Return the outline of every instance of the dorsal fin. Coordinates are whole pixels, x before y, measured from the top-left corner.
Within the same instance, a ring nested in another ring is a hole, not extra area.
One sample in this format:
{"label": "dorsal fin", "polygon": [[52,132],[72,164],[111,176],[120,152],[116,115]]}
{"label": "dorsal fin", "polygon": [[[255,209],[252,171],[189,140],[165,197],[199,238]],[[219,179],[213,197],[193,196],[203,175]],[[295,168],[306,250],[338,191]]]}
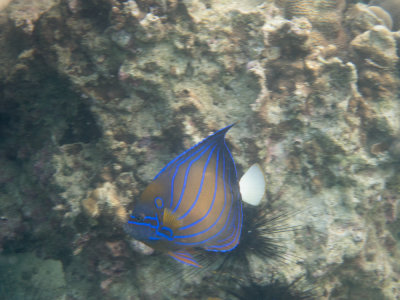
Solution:
{"label": "dorsal fin", "polygon": [[187,150],[168,163],[154,178],[153,180],[155,180],[165,171],[176,163],[185,159],[185,157],[189,157],[192,153],[203,146],[209,145],[212,144],[219,142],[224,142],[224,138],[227,131],[237,123],[232,123],[234,124],[229,125],[224,128],[221,129],[216,132],[192,147]]}

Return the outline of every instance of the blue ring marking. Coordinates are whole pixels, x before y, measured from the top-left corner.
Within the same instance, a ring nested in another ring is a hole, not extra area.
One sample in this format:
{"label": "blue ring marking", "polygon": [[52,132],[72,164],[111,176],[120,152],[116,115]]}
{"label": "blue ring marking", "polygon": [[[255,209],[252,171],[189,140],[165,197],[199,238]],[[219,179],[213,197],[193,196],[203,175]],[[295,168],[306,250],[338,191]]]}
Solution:
{"label": "blue ring marking", "polygon": [[[219,245],[215,245],[226,241],[228,241],[234,236],[236,232],[236,228],[237,228],[235,225],[235,218],[232,218],[229,225],[228,230],[229,231],[231,231],[230,235],[223,239],[216,242],[214,246],[209,246],[212,247],[223,247],[229,245],[231,244],[229,243],[223,244],[224,246]],[[240,221],[240,218],[239,219]]]}
{"label": "blue ring marking", "polygon": [[[223,242],[228,240],[233,236],[231,235],[235,235],[235,237],[229,242],[225,244],[212,246],[209,248],[222,248],[227,246],[233,243],[236,239],[239,234],[238,241],[240,241],[242,224],[243,212],[242,201],[241,201],[239,196],[238,187],[236,186],[235,190],[236,194],[233,194],[232,188],[231,171],[229,167],[229,174],[230,190],[232,198],[236,197],[237,198],[235,204],[239,206],[240,207],[237,207],[238,214],[237,219],[238,217],[238,223],[234,227],[234,231],[226,238],[222,240],[218,241],[218,243]],[[229,251],[234,249],[239,244],[236,244],[232,249],[228,250],[219,250],[207,249],[205,250],[212,251],[219,251],[224,252]],[[235,224],[235,219],[232,219],[232,221],[230,227],[234,224]]]}
{"label": "blue ring marking", "polygon": [[[216,132],[182,153],[170,162],[154,177],[153,181],[156,180],[159,176],[170,168],[169,172],[170,174],[175,167],[175,171],[172,178],[171,185],[171,199],[169,207],[172,209],[173,204],[174,184],[176,175],[180,166],[193,156],[201,151],[206,145],[210,146],[217,142],[221,142],[221,138],[223,142],[227,131],[237,123],[233,123],[221,129]],[[200,148],[195,152],[190,154],[188,157],[184,158],[184,156],[189,154],[190,151],[196,150],[196,148]],[[183,159],[183,161],[179,161]]]}
{"label": "blue ring marking", "polygon": [[[218,189],[218,165],[219,149],[217,153],[216,167],[216,171],[214,188],[214,192],[213,199],[211,205],[206,214],[206,215],[191,224],[185,226],[180,228],[179,230],[184,230],[193,226],[200,222],[205,218],[206,218],[209,213],[212,209],[215,201],[217,189]],[[190,209],[184,216],[193,208],[194,204],[191,205]],[[197,194],[196,200],[196,202],[199,196],[200,192],[199,190],[198,196]],[[203,175],[204,177],[205,168],[203,171]]]}
{"label": "blue ring marking", "polygon": [[[237,203],[238,200],[235,201],[234,195],[232,190],[231,166],[232,165],[228,164],[228,176],[229,188],[231,199],[231,203],[229,215],[227,219],[228,220],[230,216],[231,210],[233,205]],[[216,242],[216,244],[227,241],[227,240],[231,239],[233,235],[235,235],[236,228],[235,223],[235,218],[232,218],[232,219],[228,228],[229,232],[233,226],[233,228],[232,233],[227,237],[223,239]],[[224,246],[220,246],[214,245],[216,246],[209,246],[212,247],[224,247],[230,244],[231,243],[226,243],[228,244],[224,244]],[[225,224],[224,228],[226,226]],[[218,250],[213,250],[216,251]]]}
{"label": "blue ring marking", "polygon": [[[226,198],[225,181],[225,162],[223,159],[223,173],[224,191],[224,205],[218,217],[211,226],[199,232],[193,233],[195,234],[186,235],[176,236],[176,238],[188,238],[196,236],[204,233],[207,232],[217,224],[221,218],[224,212],[227,200]],[[217,153],[217,159],[216,164],[218,168],[219,160],[219,150]],[[217,233],[219,234],[223,231],[225,226]],[[216,194],[216,189],[215,192]],[[229,219],[229,214],[228,217]]]}
{"label": "blue ring marking", "polygon": [[[228,246],[233,243],[237,235],[237,228],[235,225],[235,218],[232,218],[231,222],[230,220],[229,230],[228,228],[229,232],[231,229],[232,231],[229,236],[221,240],[215,242],[213,246],[210,246],[206,249],[204,250],[211,251],[230,251],[228,250],[213,250],[213,248],[222,248]],[[224,242],[228,241],[227,243],[221,245],[217,245]],[[232,229],[233,227],[233,231]],[[233,236],[233,240],[232,238]]]}
{"label": "blue ring marking", "polygon": [[180,166],[197,154],[202,151],[205,147],[206,149],[202,154],[201,152],[200,156],[205,152],[207,151],[210,146],[211,148],[212,143],[211,142],[209,146],[205,145],[203,146],[195,152],[193,153],[182,161],[181,162],[177,161],[177,166],[175,166],[175,171],[172,178],[171,183],[171,194],[170,198],[171,198],[170,208],[172,209],[173,201],[174,188],[175,178],[179,170]]}
{"label": "blue ring marking", "polygon": [[[202,241],[189,243],[187,242],[180,242],[174,241],[175,244],[182,245],[197,245],[202,244],[216,237],[223,231],[225,227],[227,222],[226,222],[224,226],[219,232],[212,236]],[[237,236],[238,231],[239,233],[239,237],[240,239],[241,230],[241,226],[242,226],[241,222],[242,216],[242,205],[240,202],[240,207],[241,209],[239,211],[239,230],[237,230],[235,236]],[[227,250],[220,250],[220,252],[224,252],[233,250],[235,248],[236,248],[239,243],[238,243],[231,249]],[[232,211],[229,211],[228,217],[228,219],[231,212]],[[231,203],[231,207],[232,209],[232,205]]]}
{"label": "blue ring marking", "polygon": [[160,197],[156,197],[154,200],[156,208],[161,209],[164,207],[164,200]]}
{"label": "blue ring marking", "polygon": [[[180,220],[184,218],[189,214],[196,204],[201,193],[204,181],[206,170],[211,159],[214,151],[217,146],[216,144],[211,151],[208,157],[205,165],[203,169],[201,182],[200,185],[195,201],[193,202],[191,206],[185,214],[178,218],[178,220]],[[208,214],[211,210],[215,199],[215,195],[214,193],[214,198],[212,202],[211,206],[205,216],[195,222],[184,227],[180,228],[180,230],[183,230],[188,228],[196,224],[204,219]],[[217,168],[215,169],[218,169],[218,165]]]}
{"label": "blue ring marking", "polygon": [[[233,240],[228,243],[221,245],[217,246],[213,246],[213,248],[216,248],[225,247],[233,243],[236,239],[239,233],[238,241],[240,241],[242,224],[243,213],[242,206],[242,202],[239,197],[236,203],[237,203],[241,206],[238,209],[238,222],[236,227],[235,225],[235,231],[230,235],[231,237],[234,232],[235,234],[235,236]],[[232,249],[228,250],[211,250],[211,249],[208,251],[219,251],[224,252],[232,250],[240,243],[237,243]],[[225,239],[221,241],[225,241],[227,239]]]}
{"label": "blue ring marking", "polygon": [[[215,248],[224,247],[228,245],[231,245],[236,239],[236,237],[238,241],[240,241],[242,224],[242,217],[243,213],[242,208],[242,204],[240,200],[240,209],[238,209],[238,216],[239,222],[238,220],[238,225],[235,230],[235,236],[233,240],[232,241],[221,246],[222,245],[213,247]],[[228,250],[210,250],[213,251],[219,251],[224,252],[232,250],[235,248],[236,248],[239,243],[237,243],[234,247]]]}
{"label": "blue ring marking", "polygon": [[241,206],[239,212],[239,225],[235,231],[229,236],[231,237],[235,232],[235,236],[233,240],[228,243],[221,245],[216,246],[212,246],[209,248],[205,250],[209,251],[220,252],[225,252],[230,251],[236,248],[239,243],[238,243],[232,248],[228,250],[217,250],[214,248],[222,248],[227,246],[231,244],[235,241],[238,234],[239,233],[238,241],[240,241],[241,231],[241,226],[242,228],[241,221],[241,216],[242,208],[242,204],[240,204]]}
{"label": "blue ring marking", "polygon": [[[186,187],[188,175],[190,171],[191,166],[198,160],[208,151],[211,146],[210,144],[203,152],[198,155],[195,159],[191,160],[186,170],[185,174],[184,181],[181,192],[180,197],[176,206],[173,210],[173,213],[175,213],[179,207],[181,203]],[[173,195],[171,195],[171,199],[173,199]],[[175,176],[177,174],[174,174],[174,178]]]}

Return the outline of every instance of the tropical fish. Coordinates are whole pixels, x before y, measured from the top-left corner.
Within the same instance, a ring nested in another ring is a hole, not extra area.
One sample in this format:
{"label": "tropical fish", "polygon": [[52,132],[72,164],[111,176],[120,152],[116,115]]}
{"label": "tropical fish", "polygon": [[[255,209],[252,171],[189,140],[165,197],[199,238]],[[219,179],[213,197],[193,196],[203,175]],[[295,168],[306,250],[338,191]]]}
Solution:
{"label": "tropical fish", "polygon": [[178,261],[192,266],[201,267],[191,254],[193,249],[200,248],[209,251],[226,252],[234,249],[240,241],[243,217],[242,204],[235,164],[232,155],[225,142],[225,134],[235,124],[232,124],[214,133],[196,145],[181,154],[166,165],[155,177],[142,194],[135,206],[129,220],[125,226],[126,232],[136,239],[157,250],[163,251]]}

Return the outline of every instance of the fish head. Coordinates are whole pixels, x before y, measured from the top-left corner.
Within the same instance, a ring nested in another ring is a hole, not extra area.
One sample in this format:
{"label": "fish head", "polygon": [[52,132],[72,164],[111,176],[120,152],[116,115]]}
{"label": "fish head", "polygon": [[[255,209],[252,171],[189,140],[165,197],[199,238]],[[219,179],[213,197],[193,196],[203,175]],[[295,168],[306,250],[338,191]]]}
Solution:
{"label": "fish head", "polygon": [[147,243],[150,246],[156,246],[154,242],[166,242],[174,240],[174,232],[181,224],[176,218],[176,216],[172,214],[168,208],[164,208],[163,201],[161,197],[155,197],[153,201],[140,201],[135,207],[129,219],[124,228],[127,233],[137,240]]}
{"label": "fish head", "polygon": [[145,242],[150,241],[158,240],[159,238],[158,233],[160,225],[160,221],[157,212],[152,209],[144,205],[139,205],[135,207],[130,216],[130,218],[124,227],[125,231],[137,240]]}

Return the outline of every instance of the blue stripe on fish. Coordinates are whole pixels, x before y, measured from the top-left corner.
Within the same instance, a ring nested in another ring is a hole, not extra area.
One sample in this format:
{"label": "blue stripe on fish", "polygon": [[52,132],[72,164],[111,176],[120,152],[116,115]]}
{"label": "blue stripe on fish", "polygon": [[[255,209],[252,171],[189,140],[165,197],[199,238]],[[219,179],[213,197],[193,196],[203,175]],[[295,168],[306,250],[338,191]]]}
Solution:
{"label": "blue stripe on fish", "polygon": [[[201,193],[201,191],[203,187],[204,182],[205,172],[208,166],[214,150],[216,146],[214,146],[207,159],[207,161],[204,167],[201,180],[200,187],[195,200],[191,206],[188,211],[178,218],[180,220],[184,218],[191,212],[193,208],[196,204]],[[198,220],[193,223],[179,229],[183,230],[192,226],[193,226],[204,219],[209,213],[212,208],[215,198],[215,193],[213,199],[213,200],[211,205],[205,216],[204,216]],[[216,181],[217,179],[218,170],[218,166],[217,164],[216,171]],[[217,156],[217,160],[218,162],[218,158]],[[220,153],[216,154],[219,155],[219,154]]]}
{"label": "blue stripe on fish", "polygon": [[[195,160],[191,161],[191,162],[185,173],[184,185],[182,189],[181,195],[176,208],[175,207],[174,212],[179,208],[181,201],[185,191],[186,187],[187,180],[191,165],[196,161],[201,158],[202,155],[208,151],[205,151],[200,154],[200,156]],[[211,151],[209,155],[206,163],[204,168],[205,170],[207,168],[209,161],[210,160],[212,156],[216,146],[214,146]],[[202,186],[204,175],[204,170],[203,171],[202,177],[202,181],[200,184],[198,195],[199,197],[202,187]],[[191,211],[192,207],[186,212],[186,213],[178,218],[179,219],[183,219]],[[193,206],[195,205],[198,199],[198,197],[196,197],[196,199],[192,205]],[[205,149],[208,150],[211,145]]]}
{"label": "blue stripe on fish", "polygon": [[[207,229],[200,232],[195,233],[191,235],[183,236],[176,236],[176,238],[184,238],[193,237],[203,233],[207,232],[213,227],[217,224],[220,219],[223,212],[224,212],[226,201],[226,193],[224,193],[224,204],[223,208],[216,221],[209,227]],[[194,224],[190,224],[190,226],[188,224],[188,226],[180,228],[180,230],[186,229],[186,228],[190,227]],[[218,170],[219,155],[219,151],[217,154],[217,168]],[[211,204],[210,209],[212,209],[212,206],[215,200],[215,192],[214,195],[213,200]],[[217,175],[217,170],[216,173],[216,178],[218,178]],[[225,164],[223,161],[223,163],[225,169]],[[225,181],[224,183],[224,190],[225,188]],[[216,193],[216,188],[215,191]],[[228,217],[229,219],[229,214]],[[197,220],[196,222],[198,222]],[[224,175],[224,172],[223,173]]]}
{"label": "blue stripe on fish", "polygon": [[[204,151],[200,153],[200,155],[195,158],[197,159],[192,160],[189,165],[189,166],[186,171],[185,178],[185,180],[182,192],[178,202],[174,210],[173,211],[174,213],[178,209],[181,202],[184,190],[185,190],[187,178],[187,174],[190,170],[190,166],[196,161],[201,158],[204,153],[212,146],[210,144]],[[201,152],[199,151],[197,152],[196,152],[184,160],[176,167],[174,175],[172,178],[171,187],[171,200],[173,197],[174,189],[173,187],[175,182],[175,178],[178,172],[181,165],[187,161],[193,156],[199,152]],[[172,201],[171,204],[172,206]]]}
{"label": "blue stripe on fish", "polygon": [[180,262],[194,266],[199,266],[190,254],[186,253],[186,249],[191,249],[197,247],[210,251],[230,251],[238,245],[240,238],[243,216],[241,198],[239,191],[236,169],[232,155],[225,142],[225,134],[235,124],[232,124],[216,132],[175,158],[158,173],[142,194],[133,211],[132,215],[125,228],[131,235],[152,247],[167,252],[172,257]]}

